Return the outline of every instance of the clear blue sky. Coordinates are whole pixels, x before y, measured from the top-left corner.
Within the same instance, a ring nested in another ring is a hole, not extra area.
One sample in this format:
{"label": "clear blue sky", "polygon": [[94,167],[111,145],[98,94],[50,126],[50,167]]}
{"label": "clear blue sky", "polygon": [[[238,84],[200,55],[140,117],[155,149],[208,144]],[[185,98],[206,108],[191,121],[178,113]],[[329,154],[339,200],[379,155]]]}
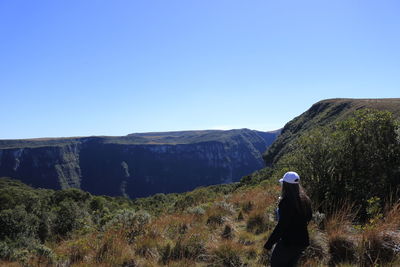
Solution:
{"label": "clear blue sky", "polygon": [[400,97],[400,1],[302,0],[281,1],[259,0],[85,0],[35,1],[5,0],[0,2],[0,139],[100,135],[124,135],[135,132],[206,129],[248,128],[262,130],[273,130],[279,128],[319,100],[338,97],[367,98]]}

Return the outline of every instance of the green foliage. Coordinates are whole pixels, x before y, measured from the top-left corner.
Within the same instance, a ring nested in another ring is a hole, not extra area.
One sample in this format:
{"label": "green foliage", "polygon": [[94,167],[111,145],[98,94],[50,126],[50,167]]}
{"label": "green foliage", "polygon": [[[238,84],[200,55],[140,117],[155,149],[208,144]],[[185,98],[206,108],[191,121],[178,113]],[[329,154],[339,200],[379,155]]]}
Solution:
{"label": "green foliage", "polygon": [[337,124],[332,128],[318,128],[301,137],[296,145],[297,149],[281,159],[277,166],[282,169],[287,168],[297,170],[302,177],[307,190],[316,202],[326,206],[339,200],[347,199],[360,205],[364,216],[368,198],[377,197],[384,199],[395,193],[400,181],[400,143],[398,133],[399,127],[398,123],[389,112],[369,110],[357,111],[354,116]]}
{"label": "green foliage", "polygon": [[90,193],[74,188],[71,188],[63,190],[55,191],[52,198],[52,201],[57,204],[65,200],[70,200],[77,203],[84,203],[89,200],[91,199],[91,197]]}
{"label": "green foliage", "polygon": [[85,209],[83,209],[74,201],[70,199],[66,199],[60,202],[56,210],[56,217],[54,225],[54,232],[61,236],[65,236],[69,233],[75,230],[79,229],[83,227],[85,222],[85,217],[89,216],[85,213]]}
{"label": "green foliage", "polygon": [[56,241],[61,238],[70,236],[75,231],[84,232],[88,229],[95,228],[101,229],[108,222],[115,218],[119,213],[118,211],[128,208],[134,208],[132,201],[122,198],[116,198],[101,196],[93,196],[86,192],[76,189],[69,189],[56,191],[52,190],[34,189],[16,180],[5,178],[0,178],[0,259],[12,259],[24,262],[26,254],[30,253],[38,257],[43,260],[49,261],[51,257],[51,252],[46,249],[43,244],[48,241]]}
{"label": "green foliage", "polygon": [[252,186],[257,185],[262,181],[267,179],[270,178],[274,171],[274,169],[270,167],[266,167],[251,174],[246,176],[242,177],[240,181],[239,186]]}
{"label": "green foliage", "polygon": [[136,212],[133,210],[129,210],[125,209],[117,212],[111,220],[105,225],[105,229],[110,229],[121,230],[125,232],[126,237],[129,242],[133,242],[137,236],[141,235],[145,232],[145,227],[150,221],[151,217],[148,212],[142,211]]}
{"label": "green foliage", "polygon": [[383,217],[382,209],[381,208],[382,206],[380,202],[381,202],[381,199],[378,197],[373,197],[369,199],[368,198],[367,203],[366,212],[369,219],[369,223],[371,224],[375,224],[378,221]]}
{"label": "green foliage", "polygon": [[18,205],[13,209],[9,209],[0,211],[0,240],[10,239],[13,240],[20,238],[25,238],[35,236],[36,232],[37,232],[39,223],[38,219],[35,215],[27,213],[24,206]]}

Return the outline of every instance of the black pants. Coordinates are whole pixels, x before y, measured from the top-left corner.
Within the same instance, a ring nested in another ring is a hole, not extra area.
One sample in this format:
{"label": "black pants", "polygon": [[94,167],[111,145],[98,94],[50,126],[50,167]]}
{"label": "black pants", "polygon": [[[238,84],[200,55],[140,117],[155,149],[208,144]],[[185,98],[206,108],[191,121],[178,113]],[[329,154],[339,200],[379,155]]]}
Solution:
{"label": "black pants", "polygon": [[290,246],[284,245],[282,241],[279,241],[276,245],[272,253],[271,260],[271,267],[295,267],[302,253],[305,248],[304,246]]}

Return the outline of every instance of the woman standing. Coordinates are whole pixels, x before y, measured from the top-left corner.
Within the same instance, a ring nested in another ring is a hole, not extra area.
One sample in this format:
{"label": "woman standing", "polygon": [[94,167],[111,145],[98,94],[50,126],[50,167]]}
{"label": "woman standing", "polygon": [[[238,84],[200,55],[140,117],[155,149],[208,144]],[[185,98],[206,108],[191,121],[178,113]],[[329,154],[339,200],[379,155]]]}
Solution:
{"label": "woman standing", "polygon": [[309,244],[309,238],[307,226],[312,217],[311,201],[310,200],[299,183],[300,179],[299,175],[295,172],[287,172],[279,181],[282,185],[282,196],[279,203],[278,216],[278,223],[264,246],[265,250],[271,250],[274,244],[277,243],[272,253],[271,260],[271,267],[291,267],[296,265],[302,253]]}

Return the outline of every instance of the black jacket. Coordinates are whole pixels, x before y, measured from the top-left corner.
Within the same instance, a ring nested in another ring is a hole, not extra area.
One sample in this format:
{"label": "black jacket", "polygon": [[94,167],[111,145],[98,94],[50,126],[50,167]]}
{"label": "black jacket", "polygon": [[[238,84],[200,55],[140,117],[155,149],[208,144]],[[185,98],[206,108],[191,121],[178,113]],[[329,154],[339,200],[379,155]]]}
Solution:
{"label": "black jacket", "polygon": [[267,241],[263,247],[267,249],[271,249],[274,244],[281,240],[285,245],[292,246],[303,246],[305,247],[309,245],[309,237],[308,233],[307,226],[312,217],[312,211],[310,206],[308,204],[307,210],[305,214],[298,212],[294,206],[289,203],[287,199],[283,198],[279,204],[279,219],[278,223]]}

